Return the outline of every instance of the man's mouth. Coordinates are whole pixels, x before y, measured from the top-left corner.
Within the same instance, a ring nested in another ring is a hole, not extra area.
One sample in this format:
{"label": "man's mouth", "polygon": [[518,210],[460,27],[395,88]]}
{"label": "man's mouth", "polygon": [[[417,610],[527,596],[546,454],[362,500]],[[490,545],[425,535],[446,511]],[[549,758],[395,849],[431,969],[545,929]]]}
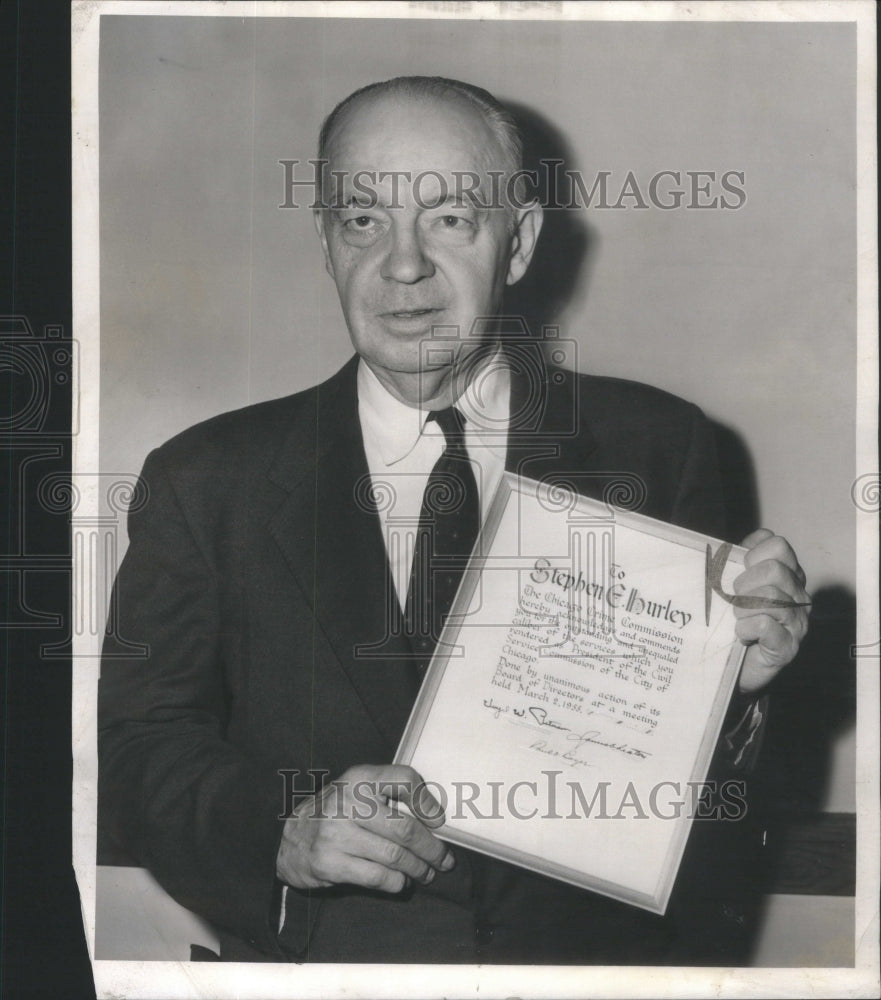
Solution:
{"label": "man's mouth", "polygon": [[406,310],[388,311],[382,315],[391,316],[400,319],[404,319],[415,318],[428,315],[438,311],[435,307],[429,307],[426,308]]}

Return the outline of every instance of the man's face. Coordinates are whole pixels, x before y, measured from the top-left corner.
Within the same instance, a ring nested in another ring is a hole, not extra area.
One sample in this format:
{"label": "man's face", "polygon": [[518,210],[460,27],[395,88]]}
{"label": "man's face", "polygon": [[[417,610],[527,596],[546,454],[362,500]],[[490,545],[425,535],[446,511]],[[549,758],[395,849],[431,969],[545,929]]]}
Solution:
{"label": "man's face", "polygon": [[[418,99],[387,95],[361,100],[348,110],[331,138],[328,151],[333,180],[323,199],[332,206],[316,215],[328,269],[335,282],[354,347],[384,381],[396,384],[417,373],[440,372],[478,346],[479,338],[469,336],[476,319],[497,314],[505,282],[513,283],[525,271],[515,217],[502,205],[481,209],[466,191],[477,184],[478,198],[485,203],[491,201],[489,170],[507,175],[511,168],[494,133],[476,111],[459,99]],[[446,340],[440,352],[427,350],[433,327],[443,327]]]}

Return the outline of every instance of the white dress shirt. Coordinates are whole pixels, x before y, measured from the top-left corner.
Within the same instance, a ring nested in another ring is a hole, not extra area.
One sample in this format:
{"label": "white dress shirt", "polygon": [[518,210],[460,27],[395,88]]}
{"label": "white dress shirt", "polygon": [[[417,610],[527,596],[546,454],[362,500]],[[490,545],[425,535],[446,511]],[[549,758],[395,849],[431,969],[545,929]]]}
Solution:
{"label": "white dress shirt", "polygon": [[[395,587],[402,609],[406,602],[413,557],[413,542],[419,522],[424,492],[429,475],[445,447],[444,433],[435,421],[426,422],[429,412],[402,403],[387,390],[366,363],[361,360],[357,376],[359,416],[368,466],[380,515],[385,543]],[[478,487],[483,521],[505,466],[508,428],[510,419],[510,371],[500,351],[476,367],[466,389],[454,403],[465,419],[465,444]]]}

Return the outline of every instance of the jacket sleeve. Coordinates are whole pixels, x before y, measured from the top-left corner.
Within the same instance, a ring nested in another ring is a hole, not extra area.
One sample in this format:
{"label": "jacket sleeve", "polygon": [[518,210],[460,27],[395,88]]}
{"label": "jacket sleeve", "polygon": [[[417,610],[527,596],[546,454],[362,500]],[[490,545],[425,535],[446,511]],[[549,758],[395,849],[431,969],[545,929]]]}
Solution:
{"label": "jacket sleeve", "polygon": [[129,517],[130,544],[114,587],[114,632],[128,642],[146,644],[144,655],[134,655],[109,634],[105,643],[99,691],[99,814],[107,833],[152,872],[173,898],[215,924],[262,950],[281,956],[276,939],[278,885],[274,874],[280,832],[278,775],[268,766],[250,758],[226,738],[228,696],[219,651],[221,631],[217,582],[208,554],[200,549],[158,451],[149,455],[142,474],[148,501]]}

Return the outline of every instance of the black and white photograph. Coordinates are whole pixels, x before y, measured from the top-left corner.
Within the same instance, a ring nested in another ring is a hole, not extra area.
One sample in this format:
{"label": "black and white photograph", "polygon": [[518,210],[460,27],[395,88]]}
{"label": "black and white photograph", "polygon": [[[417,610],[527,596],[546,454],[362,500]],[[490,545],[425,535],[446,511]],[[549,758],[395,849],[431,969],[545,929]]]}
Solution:
{"label": "black and white photograph", "polygon": [[[873,996],[878,986],[877,290],[874,7],[870,4],[152,3],[74,2],[72,6],[73,335],[75,418],[71,490],[74,862],[97,997],[500,996]],[[42,483],[43,503],[62,502],[52,481]]]}

